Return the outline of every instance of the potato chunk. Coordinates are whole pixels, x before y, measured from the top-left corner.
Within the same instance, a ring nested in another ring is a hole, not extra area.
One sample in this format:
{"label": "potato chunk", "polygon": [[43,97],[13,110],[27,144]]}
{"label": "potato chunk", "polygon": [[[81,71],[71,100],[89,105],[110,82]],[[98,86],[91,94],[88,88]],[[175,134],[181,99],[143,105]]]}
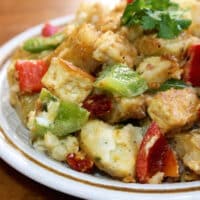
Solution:
{"label": "potato chunk", "polygon": [[47,132],[44,136],[44,138],[38,138],[34,141],[33,142],[33,146],[36,150],[45,152],[52,158],[59,161],[66,161],[66,156],[71,153],[77,153],[79,149],[79,144],[78,139],[74,136],[68,136],[61,139],[55,135],[50,132]]}
{"label": "potato chunk", "polygon": [[131,119],[142,119],[146,117],[146,100],[145,96],[141,95],[140,96],[131,98],[120,98],[116,97],[113,101],[113,104],[111,112],[105,117],[105,120],[109,122],[110,123],[115,123],[120,122],[124,120]]}
{"label": "potato chunk", "polygon": [[85,151],[88,155],[95,163],[98,168],[109,174],[114,177],[122,179],[126,179],[133,180],[135,175],[135,165],[137,153],[142,137],[138,129],[133,127],[132,125],[128,125],[122,128],[121,129],[107,124],[101,121],[96,120],[92,120],[87,123],[82,129],[80,136],[80,145],[83,151]]}
{"label": "potato chunk", "polygon": [[189,88],[188,88],[181,90],[171,89],[167,91],[158,93],[158,94],[153,97],[150,101],[148,109],[148,112],[150,116],[159,126],[164,132],[171,131],[171,130],[181,128],[187,125],[190,125],[197,120],[198,116],[198,112],[199,102],[198,98],[193,89]]}
{"label": "potato chunk", "polygon": [[50,66],[47,72],[44,77],[43,76],[42,82],[46,88],[48,88],[53,94],[57,96],[63,100],[75,102],[80,103],[86,98],[91,91],[93,87],[93,84],[94,78],[90,75],[85,72],[84,73],[81,69],[74,66],[70,63],[58,58],[53,58]]}
{"label": "potato chunk", "polygon": [[73,31],[67,41],[67,48],[62,56],[62,58],[71,62],[75,65],[88,72],[91,73],[95,71],[98,68],[99,64],[92,56],[94,49],[94,45],[99,36],[99,32],[95,29],[95,27],[90,24],[84,24]]}
{"label": "potato chunk", "polygon": [[193,5],[192,3],[191,10],[192,20],[192,24],[189,29],[190,32],[194,35],[198,37],[200,37],[200,19],[199,15],[200,11],[200,2],[198,1],[196,1]]}
{"label": "potato chunk", "polygon": [[175,145],[175,149],[178,155],[185,165],[196,173],[200,175],[200,130],[198,129],[192,131],[190,131],[192,132],[176,134],[174,137]]}
{"label": "potato chunk", "polygon": [[159,87],[162,83],[171,78],[179,79],[181,78],[182,70],[183,69],[180,69],[178,64],[177,62],[163,57],[157,57],[159,56],[155,57],[151,57],[144,59],[142,63],[141,62],[138,68],[137,67],[137,71],[147,82],[149,87],[152,88]]}
{"label": "potato chunk", "polygon": [[120,19],[125,8],[128,2],[119,0],[111,1],[104,1],[104,0],[99,3],[96,1],[84,2],[84,1],[81,3],[79,8],[76,14],[75,22],[79,24],[86,23],[90,23],[94,25],[100,30],[104,32],[108,30],[112,30],[115,31],[120,28],[121,28],[120,23]]}
{"label": "potato chunk", "polygon": [[135,47],[124,37],[116,33],[111,32],[113,31],[108,31],[104,33],[98,38],[98,39],[95,44],[95,49],[96,49],[93,53],[93,58],[102,63],[111,64],[121,63],[126,64],[130,67],[134,67],[133,66],[135,62],[136,56],[137,55]]}
{"label": "potato chunk", "polygon": [[177,58],[182,59],[184,56],[187,50],[190,45],[199,41],[198,38],[194,37],[190,35],[184,34],[182,34],[177,37],[178,38],[167,40],[168,39],[157,38],[156,35],[145,35],[141,37],[140,37],[136,40],[135,45],[139,53],[145,56],[159,56],[163,55],[168,56],[174,56]]}
{"label": "potato chunk", "polygon": [[27,126],[28,119],[27,115],[28,115],[30,111],[34,110],[35,103],[38,98],[38,93],[32,94],[23,94],[20,92],[19,85],[18,81],[16,77],[15,65],[15,61],[13,61],[9,66],[7,75],[10,91],[10,102],[13,107],[15,107],[16,110],[21,119],[25,126]]}
{"label": "potato chunk", "polygon": [[100,65],[100,63],[92,57],[93,51],[95,50],[94,47],[95,42],[98,38],[100,33],[96,30],[95,26],[91,24],[81,24],[83,25],[73,27],[72,30],[66,40],[55,50],[53,54],[49,59],[51,59],[51,57],[59,57],[63,59],[73,63],[76,66],[89,73],[92,73],[96,71]]}
{"label": "potato chunk", "polygon": [[94,3],[82,2],[79,7],[76,14],[75,21],[76,23],[81,24],[86,23],[90,23],[95,25],[97,24],[104,19],[105,15],[107,15],[108,11],[108,9],[104,6],[103,5],[98,3]]}

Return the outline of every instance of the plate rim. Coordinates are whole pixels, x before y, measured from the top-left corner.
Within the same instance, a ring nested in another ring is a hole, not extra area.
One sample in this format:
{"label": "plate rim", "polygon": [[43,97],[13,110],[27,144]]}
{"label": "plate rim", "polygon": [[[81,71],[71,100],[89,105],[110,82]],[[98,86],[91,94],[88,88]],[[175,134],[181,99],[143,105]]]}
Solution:
{"label": "plate rim", "polygon": [[[20,43],[34,35],[38,34],[43,24],[40,24],[23,32],[7,42],[0,48],[0,55],[3,55],[0,59],[0,75],[2,75],[2,71],[5,70],[3,66],[7,61],[13,53],[13,52],[19,44],[20,41]],[[62,188],[55,188],[54,186],[41,182],[36,178],[31,176],[31,174],[26,174],[22,172],[24,171],[19,169],[14,166],[13,165],[12,161],[7,158],[5,153],[0,147],[0,157],[10,165],[13,167],[18,171],[19,171],[27,176],[32,179],[56,190],[79,197],[89,198],[94,197],[98,200],[99,197],[93,194],[88,196],[89,195],[84,195],[78,196],[72,191],[68,191],[64,190],[63,192]],[[189,194],[191,191],[192,193],[195,191],[199,193],[200,193],[200,180],[199,183],[197,186],[194,186],[190,188],[173,189],[171,193],[181,194],[185,194],[185,193]],[[0,136],[1,144],[3,141],[4,145],[8,145],[8,149],[13,149],[12,140],[9,141],[9,137],[6,136],[10,134],[5,132],[3,128],[4,126],[0,124],[2,130],[0,130],[2,133]],[[140,195],[149,194],[158,194],[162,193],[162,190],[154,189],[146,190],[142,189],[133,191],[133,188],[130,188],[133,196],[133,194],[136,194]],[[71,20],[73,19],[74,15],[67,15],[69,16],[61,17],[57,18],[53,20],[49,20],[52,24],[59,25],[65,24]],[[125,193],[129,192],[129,188],[125,189],[125,191],[118,191],[119,192],[124,194]],[[108,191],[109,188],[105,187],[101,188],[98,187],[98,189]],[[163,192],[166,193],[170,193],[171,191],[170,190],[165,188]],[[111,188],[111,192],[115,190],[121,188]],[[89,187],[96,187],[95,184],[93,186],[89,184],[88,188]],[[12,153],[11,158],[13,155],[13,151],[11,150]],[[85,186],[85,183],[81,183],[84,184]]]}

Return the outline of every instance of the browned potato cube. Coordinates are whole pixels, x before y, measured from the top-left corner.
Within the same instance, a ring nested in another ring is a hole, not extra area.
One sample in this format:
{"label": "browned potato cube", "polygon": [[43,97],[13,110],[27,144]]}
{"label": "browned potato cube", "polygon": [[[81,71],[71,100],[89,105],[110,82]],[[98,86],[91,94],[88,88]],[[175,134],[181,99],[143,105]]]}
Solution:
{"label": "browned potato cube", "polygon": [[164,132],[167,132],[176,129],[184,127],[184,126],[193,124],[198,118],[199,100],[196,94],[192,88],[187,88],[181,90],[171,89],[167,91],[158,93],[158,94],[153,97],[150,101],[148,108],[148,112],[153,121],[155,121]]}
{"label": "browned potato cube", "polygon": [[59,58],[53,58],[50,66],[47,72],[43,78],[42,81],[45,87],[55,95],[64,100],[80,103],[87,97],[93,88],[93,83],[94,79],[92,76],[78,68],[74,66],[70,63],[63,60]]}

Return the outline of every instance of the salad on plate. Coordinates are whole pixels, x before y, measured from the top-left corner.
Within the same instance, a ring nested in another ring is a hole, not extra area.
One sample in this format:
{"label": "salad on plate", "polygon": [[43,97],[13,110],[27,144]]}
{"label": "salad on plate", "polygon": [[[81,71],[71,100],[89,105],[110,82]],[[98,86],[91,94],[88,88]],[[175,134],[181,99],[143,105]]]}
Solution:
{"label": "salad on plate", "polygon": [[79,172],[92,174],[97,170],[111,177],[128,183],[133,182],[155,184],[169,182],[182,182],[200,180],[200,56],[200,0],[122,0],[113,10],[99,3],[82,3],[79,8],[73,21],[62,27],[58,27],[48,23],[44,25],[40,35],[25,41],[15,52],[8,70],[8,80],[10,88],[10,103],[16,110],[22,122],[30,131],[30,141],[34,148],[39,151]]}

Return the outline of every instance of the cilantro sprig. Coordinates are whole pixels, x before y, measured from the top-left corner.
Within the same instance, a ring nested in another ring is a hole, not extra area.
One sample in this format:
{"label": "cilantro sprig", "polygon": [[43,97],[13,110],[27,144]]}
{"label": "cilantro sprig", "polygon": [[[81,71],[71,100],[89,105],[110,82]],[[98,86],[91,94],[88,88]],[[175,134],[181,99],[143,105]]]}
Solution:
{"label": "cilantro sprig", "polygon": [[123,25],[125,25],[130,27],[136,25],[141,25],[145,31],[154,31],[157,33],[158,37],[168,39],[172,39],[178,36],[183,30],[188,28],[191,24],[191,20],[187,19],[184,18],[184,15],[185,11],[180,9],[178,4],[174,3],[169,0],[136,0],[131,3],[127,4],[127,6],[125,10],[121,19],[122,26]]}
{"label": "cilantro sprig", "polygon": [[155,93],[156,92],[164,91],[168,90],[172,88],[177,89],[183,89],[189,86],[182,80],[172,79],[170,79],[166,81],[162,84],[161,85],[159,88],[155,89],[149,89],[149,92]]}

